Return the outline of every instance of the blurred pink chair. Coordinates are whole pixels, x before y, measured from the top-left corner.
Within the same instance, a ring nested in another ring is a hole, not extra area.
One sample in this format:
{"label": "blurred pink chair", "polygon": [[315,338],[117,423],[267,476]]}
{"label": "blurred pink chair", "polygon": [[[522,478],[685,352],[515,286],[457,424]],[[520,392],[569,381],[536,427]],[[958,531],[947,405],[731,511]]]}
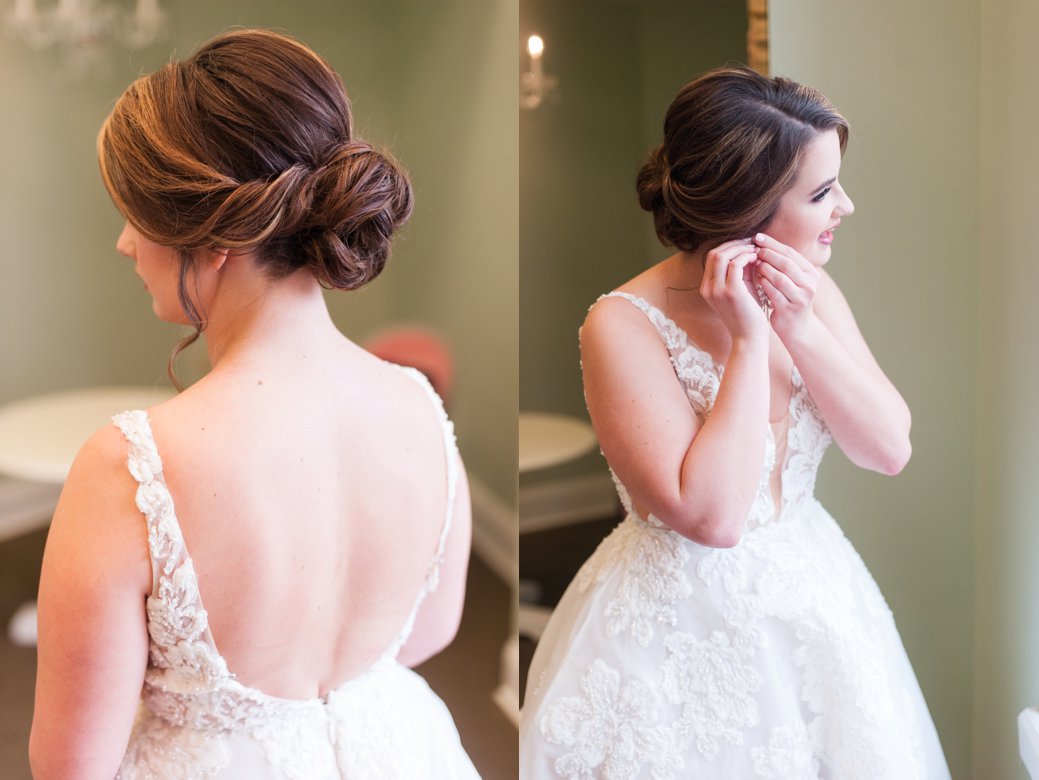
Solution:
{"label": "blurred pink chair", "polygon": [[454,376],[454,363],[451,351],[446,342],[439,334],[420,326],[398,325],[377,332],[366,340],[363,346],[376,356],[390,362],[415,368],[424,374],[443,401],[446,408],[450,408]]}

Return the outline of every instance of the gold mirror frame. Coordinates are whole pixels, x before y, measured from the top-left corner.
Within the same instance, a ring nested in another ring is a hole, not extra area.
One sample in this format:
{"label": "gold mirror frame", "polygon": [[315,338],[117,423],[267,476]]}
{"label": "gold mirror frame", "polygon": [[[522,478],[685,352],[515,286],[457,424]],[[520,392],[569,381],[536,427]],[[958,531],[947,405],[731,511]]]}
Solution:
{"label": "gold mirror frame", "polygon": [[748,0],[747,64],[754,70],[764,75],[769,76],[768,22],[767,7],[767,0]]}

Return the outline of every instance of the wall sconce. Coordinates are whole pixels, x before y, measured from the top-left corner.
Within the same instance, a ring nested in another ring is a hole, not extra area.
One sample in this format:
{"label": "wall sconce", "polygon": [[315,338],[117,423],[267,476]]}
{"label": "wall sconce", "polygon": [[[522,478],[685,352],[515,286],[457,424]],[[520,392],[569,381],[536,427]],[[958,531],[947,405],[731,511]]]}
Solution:
{"label": "wall sconce", "polygon": [[527,42],[527,69],[520,74],[520,104],[523,109],[534,109],[538,107],[555,94],[558,83],[558,79],[554,76],[544,74],[543,57],[545,47],[543,39],[538,34],[531,34]]}
{"label": "wall sconce", "polygon": [[159,5],[160,0],[136,0],[133,10],[122,9],[112,4],[95,0],[59,0],[50,8],[39,8],[36,0],[14,0],[13,6],[5,15],[4,20],[8,36],[20,40],[32,49],[58,48],[69,66],[74,69],[90,64],[100,58],[104,49],[111,43],[119,43],[131,49],[139,49],[151,45],[165,30],[165,15]]}

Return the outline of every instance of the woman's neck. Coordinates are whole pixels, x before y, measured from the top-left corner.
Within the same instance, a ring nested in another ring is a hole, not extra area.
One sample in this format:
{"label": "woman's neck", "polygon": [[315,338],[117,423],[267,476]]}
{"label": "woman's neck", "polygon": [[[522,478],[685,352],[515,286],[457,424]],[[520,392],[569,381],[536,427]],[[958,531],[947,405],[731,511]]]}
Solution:
{"label": "woman's neck", "polygon": [[671,257],[672,262],[669,274],[668,286],[682,289],[691,288],[698,289],[703,277],[704,269],[704,262],[706,251],[695,250],[691,252],[685,252],[681,251]]}
{"label": "woman's neck", "polygon": [[220,279],[209,302],[206,328],[203,333],[211,367],[224,369],[237,365],[288,365],[306,354],[307,350],[342,338],[331,319],[319,284],[305,269],[279,280],[270,280],[247,254],[231,258],[220,270]]}

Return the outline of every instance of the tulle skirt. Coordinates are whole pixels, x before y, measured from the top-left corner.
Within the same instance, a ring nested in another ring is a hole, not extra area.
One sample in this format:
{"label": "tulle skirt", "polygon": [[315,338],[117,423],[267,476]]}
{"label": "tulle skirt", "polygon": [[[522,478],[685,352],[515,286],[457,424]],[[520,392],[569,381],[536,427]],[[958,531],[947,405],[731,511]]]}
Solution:
{"label": "tulle skirt", "polygon": [[777,521],[749,530],[734,549],[705,548],[671,531],[629,516],[604,540],[566,591],[540,640],[530,668],[520,731],[520,778],[654,778],[893,780],[944,780],[950,777],[937,734],[890,612],[871,575],[833,518],[812,498]]}

